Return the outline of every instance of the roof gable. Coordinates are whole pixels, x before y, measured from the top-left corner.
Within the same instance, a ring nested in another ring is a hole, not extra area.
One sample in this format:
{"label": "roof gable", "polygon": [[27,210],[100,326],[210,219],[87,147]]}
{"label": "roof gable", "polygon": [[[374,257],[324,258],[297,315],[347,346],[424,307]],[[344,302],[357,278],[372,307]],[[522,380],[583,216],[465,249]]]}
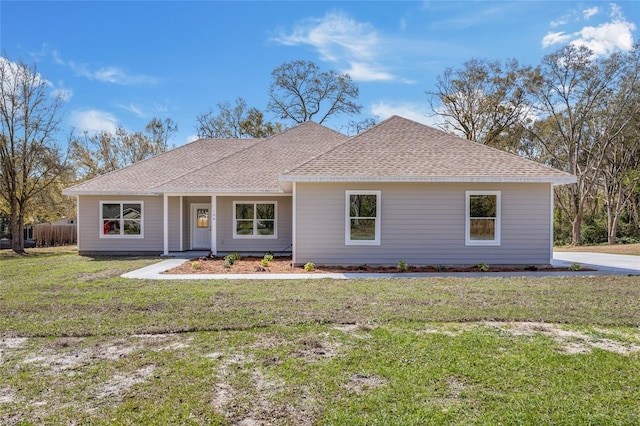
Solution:
{"label": "roof gable", "polygon": [[342,144],[318,156],[281,176],[281,181],[366,181],[411,182],[531,182],[570,183],[576,181],[572,175],[497,149],[486,146],[398,116],[393,116]]}
{"label": "roof gable", "polygon": [[309,121],[293,127],[253,145],[249,148],[221,160],[210,166],[203,167],[157,186],[154,191],[166,192],[283,192],[278,179],[280,174],[305,162],[318,152],[324,152],[346,141],[348,137],[340,133],[313,122]]}
{"label": "roof gable", "polygon": [[64,190],[62,194],[71,195],[112,194],[116,195],[137,194],[150,194],[155,187],[185,174],[189,174],[198,169],[212,164],[258,143],[260,139],[200,139],[190,143],[120,169],[97,177]]}

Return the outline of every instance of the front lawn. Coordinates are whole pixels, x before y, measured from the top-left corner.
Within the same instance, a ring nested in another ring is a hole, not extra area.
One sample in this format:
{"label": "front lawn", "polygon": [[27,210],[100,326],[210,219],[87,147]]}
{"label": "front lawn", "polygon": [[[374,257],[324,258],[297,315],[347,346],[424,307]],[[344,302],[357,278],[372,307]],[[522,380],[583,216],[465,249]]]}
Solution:
{"label": "front lawn", "polygon": [[385,280],[142,281],[119,278],[121,273],[159,260],[151,258],[81,258],[73,250],[62,253],[34,251],[26,258],[0,252],[0,424],[294,424],[640,424],[640,277],[503,278],[440,278]]}

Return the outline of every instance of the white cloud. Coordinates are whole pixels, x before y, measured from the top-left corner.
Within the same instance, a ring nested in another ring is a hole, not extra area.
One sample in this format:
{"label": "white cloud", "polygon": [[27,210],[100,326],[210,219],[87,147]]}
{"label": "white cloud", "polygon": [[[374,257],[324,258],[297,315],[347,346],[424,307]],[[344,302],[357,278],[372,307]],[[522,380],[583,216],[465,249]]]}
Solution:
{"label": "white cloud", "polygon": [[394,115],[396,115],[416,121],[427,125],[434,126],[437,121],[437,117],[432,117],[427,114],[427,105],[410,103],[399,103],[391,104],[383,101],[379,101],[371,106],[371,111],[374,116],[378,116],[381,121],[386,119]]}
{"label": "white cloud", "polygon": [[600,11],[598,7],[597,6],[595,7],[589,8],[584,10],[583,13],[583,17],[588,20],[590,18],[593,16],[597,15]]}
{"label": "white cloud", "polygon": [[82,131],[86,131],[90,133],[95,133],[105,131],[112,133],[116,133],[117,123],[116,119],[111,113],[93,109],[87,110],[76,110],[71,112],[71,120],[73,127],[80,129]]}
{"label": "white cloud", "polygon": [[141,108],[136,105],[132,103],[127,104],[129,105],[119,104],[117,105],[118,107],[139,117],[143,118],[147,116],[147,115]]}
{"label": "white cloud", "polygon": [[571,40],[572,36],[563,32],[556,32],[554,33],[549,33],[543,38],[542,42],[542,46],[546,48],[547,47],[552,45],[557,44],[565,43]]}
{"label": "white cloud", "polygon": [[352,62],[350,68],[344,71],[351,76],[353,80],[358,81],[391,81],[397,79],[392,74],[379,70],[370,67],[368,64],[364,63]]}
{"label": "white cloud", "polygon": [[72,89],[61,87],[59,87],[52,90],[52,96],[56,98],[58,98],[65,102],[70,100],[72,97],[74,93]]}
{"label": "white cloud", "polygon": [[72,61],[67,64],[76,74],[87,78],[93,80],[120,85],[128,86],[141,85],[153,85],[158,83],[159,79],[155,77],[141,74],[139,75],[129,74],[120,67],[110,66],[97,69],[90,69],[88,65],[84,64],[78,64]]}
{"label": "white cloud", "polygon": [[309,18],[298,23],[290,34],[280,34],[272,39],[278,43],[289,46],[302,45],[310,45],[317,50],[322,60],[343,66],[345,72],[349,73],[354,80],[361,81],[387,81],[398,79],[386,70],[378,61],[383,44],[375,28],[369,23],[358,22],[343,13],[337,12],[331,12],[320,18]]}
{"label": "white cloud", "polygon": [[30,85],[52,87],[53,85],[50,81],[44,78],[38,73],[33,74],[33,68],[22,62],[16,63],[0,55],[0,67],[4,70],[3,74],[3,78],[10,80],[10,84],[16,84],[16,77],[18,84],[28,81]]}
{"label": "white cloud", "polygon": [[617,21],[603,24],[597,27],[586,27],[581,30],[578,37],[571,42],[571,44],[586,46],[592,50],[596,56],[608,55],[617,50],[623,50],[627,51],[631,49],[633,44],[633,40],[632,31],[636,28],[634,23],[623,21]]}
{"label": "white cloud", "polygon": [[[631,50],[633,43],[633,37],[632,33],[636,28],[635,24],[626,20],[620,7],[613,3],[610,4],[611,10],[609,17],[610,21],[602,23],[596,26],[585,26],[579,30],[570,33],[562,31],[558,32],[550,32],[545,35],[542,40],[542,46],[546,48],[553,45],[564,45],[568,43],[575,45],[580,45],[585,46],[592,50],[596,56],[608,55],[617,50]],[[585,8],[579,15],[575,10],[573,16],[579,20],[587,20],[601,13],[600,7]],[[569,18],[566,16],[550,24],[552,28],[569,23]]]}
{"label": "white cloud", "polygon": [[197,140],[200,139],[199,136],[195,135],[189,135],[187,138],[186,144]]}

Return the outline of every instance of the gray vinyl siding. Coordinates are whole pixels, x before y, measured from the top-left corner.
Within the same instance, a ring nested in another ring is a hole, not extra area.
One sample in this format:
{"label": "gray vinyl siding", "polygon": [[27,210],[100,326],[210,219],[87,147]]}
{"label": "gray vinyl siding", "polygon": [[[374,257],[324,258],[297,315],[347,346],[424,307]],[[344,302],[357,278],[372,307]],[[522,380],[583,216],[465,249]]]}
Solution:
{"label": "gray vinyl siding", "polygon": [[[275,196],[265,197],[249,196],[245,197],[223,196],[217,196],[217,219],[216,223],[217,237],[217,252],[222,253],[234,252],[249,253],[263,253],[269,251],[277,255],[282,252],[290,253],[292,242],[292,196]],[[233,219],[233,205],[235,201],[257,202],[264,201],[277,201],[277,238],[245,238],[241,239],[233,237],[234,224]]]}
{"label": "gray vinyl siding", "polygon": [[[100,253],[162,253],[163,249],[163,196],[78,196],[79,217],[78,226],[78,249],[81,254]],[[100,207],[100,201],[112,202],[133,201],[140,201],[144,202],[142,223],[144,237],[134,237],[101,238]]]}
{"label": "gray vinyl siding", "polygon": [[[395,265],[400,259],[414,265],[453,265],[485,263],[490,264],[548,264],[551,258],[550,227],[550,184],[473,184],[439,183],[386,184],[296,183],[296,264],[303,264],[310,261],[319,264],[382,264]],[[345,190],[381,190],[381,240],[379,246],[367,246],[345,245]],[[499,246],[465,246],[465,215],[466,191],[472,190],[501,191],[501,242]]]}

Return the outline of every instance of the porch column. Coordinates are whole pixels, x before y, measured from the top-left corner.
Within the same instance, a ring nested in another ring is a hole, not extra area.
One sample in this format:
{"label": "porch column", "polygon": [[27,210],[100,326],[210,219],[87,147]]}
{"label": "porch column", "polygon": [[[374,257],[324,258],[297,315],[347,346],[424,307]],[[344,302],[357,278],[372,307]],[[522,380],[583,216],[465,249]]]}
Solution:
{"label": "porch column", "polygon": [[297,230],[297,195],[296,191],[297,189],[295,180],[292,185],[292,263],[295,267],[296,263],[296,252]]}
{"label": "porch column", "polygon": [[183,197],[181,194],[180,198],[180,202],[179,223],[179,236],[180,234],[179,248],[181,252],[184,251],[184,232],[183,227],[184,229],[183,222]]}
{"label": "porch column", "polygon": [[163,195],[163,243],[164,247],[163,251],[163,255],[168,256],[169,254],[169,242],[168,219],[168,196],[165,192]]}
{"label": "porch column", "polygon": [[217,208],[216,202],[217,200],[216,195],[212,195],[211,198],[210,214],[209,221],[210,230],[211,238],[211,251],[213,255],[217,255],[217,244],[216,237],[217,239],[216,228],[216,206]]}

